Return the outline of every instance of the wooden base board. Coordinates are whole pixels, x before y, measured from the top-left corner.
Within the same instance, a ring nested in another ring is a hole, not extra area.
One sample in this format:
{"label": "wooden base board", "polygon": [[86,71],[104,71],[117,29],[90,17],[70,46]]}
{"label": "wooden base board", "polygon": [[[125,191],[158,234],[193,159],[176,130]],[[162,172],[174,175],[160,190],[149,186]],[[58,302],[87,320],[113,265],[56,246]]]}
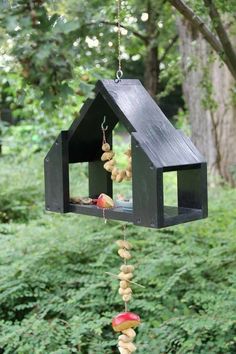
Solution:
{"label": "wooden base board", "polygon": [[[103,210],[94,205],[82,205],[69,203],[69,212],[80,214],[93,216],[100,217],[104,217],[104,214],[106,219],[110,219],[123,221],[128,222],[133,222],[133,214],[132,210],[129,210],[121,208],[117,208],[107,209],[103,212]],[[165,227],[187,222],[200,219],[202,218],[202,211],[197,209],[181,208],[183,207],[164,206],[164,225],[161,227]],[[153,228],[157,228],[154,225]]]}

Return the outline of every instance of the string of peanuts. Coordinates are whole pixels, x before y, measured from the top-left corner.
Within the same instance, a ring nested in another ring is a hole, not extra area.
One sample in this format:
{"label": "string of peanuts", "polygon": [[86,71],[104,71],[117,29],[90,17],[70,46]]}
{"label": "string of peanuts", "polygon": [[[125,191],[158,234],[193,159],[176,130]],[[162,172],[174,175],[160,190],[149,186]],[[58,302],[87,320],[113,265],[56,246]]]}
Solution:
{"label": "string of peanuts", "polygon": [[119,279],[120,280],[119,287],[119,292],[125,304],[125,312],[121,313],[114,317],[112,321],[112,326],[115,332],[121,332],[118,338],[118,349],[121,354],[130,354],[136,351],[137,348],[133,342],[136,336],[136,332],[134,330],[135,327],[139,326],[141,321],[139,316],[136,314],[128,311],[128,304],[132,297],[132,290],[131,285],[133,284],[140,287],[145,288],[141,285],[132,281],[134,269],[134,266],[126,263],[132,258],[131,253],[132,246],[125,238],[125,225],[124,228],[124,239],[117,240],[116,242],[119,248],[118,253],[124,263],[120,267],[120,272],[118,275],[108,272],[105,273],[109,275]]}
{"label": "string of peanuts", "polygon": [[111,173],[111,179],[119,183],[125,180],[130,180],[132,177],[132,164],[131,149],[129,149],[124,153],[127,157],[128,159],[128,163],[125,169],[121,169],[117,168],[117,164],[115,158],[114,160],[115,154],[111,149],[110,144],[106,142],[106,137],[105,133],[106,129],[102,125],[103,138],[102,149],[103,153],[101,157],[101,161],[105,162],[104,165],[104,169],[109,172]]}
{"label": "string of peanuts", "polygon": [[[118,276],[107,272],[106,273],[120,280],[119,287],[119,294],[122,298],[125,304],[125,312],[116,315],[112,320],[112,326],[115,331],[121,333],[118,338],[118,349],[121,354],[130,354],[136,351],[136,347],[133,342],[136,335],[134,328],[140,325],[140,317],[136,314],[128,311],[128,304],[132,297],[132,291],[131,284],[144,287],[132,281],[134,269],[134,266],[126,263],[131,259],[131,253],[132,245],[126,240],[125,229],[124,225],[123,232],[123,239],[117,240],[116,242],[118,246],[118,253],[124,263],[120,267],[120,272]],[[103,135],[102,148],[103,153],[100,159],[105,162],[104,164],[104,169],[111,173],[111,179],[118,182],[131,179],[132,175],[132,166],[131,149],[128,149],[125,154],[128,156],[128,164],[125,170],[119,170],[116,166],[116,162],[114,158],[115,154],[106,140],[106,131],[109,126],[103,127],[107,117],[104,117],[101,127]],[[105,213],[103,208],[103,215],[105,220]]]}
{"label": "string of peanuts", "polygon": [[123,334],[119,336],[118,347],[120,354],[129,354],[136,351],[136,347],[132,342],[134,339],[136,335],[136,334],[133,328],[130,328],[122,331]]}
{"label": "string of peanuts", "polygon": [[130,243],[128,241],[124,240],[119,240],[116,242],[119,248],[118,252],[119,256],[123,259],[124,263],[120,268],[120,272],[118,276],[120,280],[120,284],[119,293],[122,297],[122,298],[125,303],[126,310],[127,312],[127,305],[130,300],[131,300],[132,296],[132,290],[129,282],[133,277],[134,266],[132,265],[127,265],[127,260],[131,260],[131,255],[130,250],[132,247]]}
{"label": "string of peanuts", "polygon": [[[132,249],[132,245],[125,239],[125,225],[123,230],[124,234],[124,240],[117,240],[117,244],[119,248],[118,253],[124,263],[120,267],[120,272],[117,278],[120,280],[119,289],[119,294],[121,295],[122,299],[125,303],[125,311],[127,314],[128,308],[128,303],[132,297],[131,280],[133,277],[134,266],[126,263],[132,258],[130,250]],[[136,334],[133,328],[131,328],[135,326],[130,321],[130,328],[126,328],[120,331],[122,333],[118,338],[118,349],[121,354],[128,354],[132,353],[136,351],[136,347],[133,342],[134,338],[135,338]]]}

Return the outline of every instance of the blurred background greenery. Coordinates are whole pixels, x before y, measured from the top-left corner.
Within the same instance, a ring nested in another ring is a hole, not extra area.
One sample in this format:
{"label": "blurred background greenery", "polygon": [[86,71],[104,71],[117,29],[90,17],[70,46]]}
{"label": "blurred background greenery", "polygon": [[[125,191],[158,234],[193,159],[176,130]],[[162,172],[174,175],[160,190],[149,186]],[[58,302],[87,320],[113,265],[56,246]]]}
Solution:
{"label": "blurred background greenery", "polygon": [[[95,82],[102,78],[114,78],[117,67],[117,50],[116,1],[100,0],[83,1],[1,0],[0,5],[0,143],[1,147],[0,172],[0,353],[9,354],[55,353],[109,354],[117,352],[117,339],[110,326],[111,318],[123,308],[118,293],[117,281],[107,276],[106,271],[117,273],[120,262],[115,244],[122,232],[122,223],[110,221],[105,225],[103,220],[76,215],[59,215],[44,212],[43,158],[61,129],[67,129],[78,114],[81,106],[87,98],[92,97]],[[213,51],[208,38],[204,39],[196,26],[179,16],[170,4],[176,5],[176,1],[124,0],[122,4],[122,59],[125,78],[139,78],[174,125],[189,135],[208,159],[209,171],[209,219],[156,231],[127,225],[127,237],[134,245],[133,262],[137,267],[135,281],[144,285],[145,289],[135,288],[130,308],[141,315],[142,323],[138,330],[137,353],[158,354],[236,354],[236,285],[236,232],[236,208],[235,171],[236,161],[235,78],[223,44],[220,57]],[[212,21],[208,0],[188,1],[184,2],[208,27],[215,39],[221,40],[217,26],[220,22],[233,44],[236,32],[234,16],[236,6],[233,2],[215,1],[219,16],[216,22]],[[87,189],[87,166],[83,165],[71,167],[71,194],[83,195]],[[127,137],[121,127],[115,132],[115,148],[122,166],[122,153],[127,147]],[[170,175],[166,184],[167,201],[176,200],[174,176]],[[131,185],[127,182],[116,188],[115,193],[129,194]]]}

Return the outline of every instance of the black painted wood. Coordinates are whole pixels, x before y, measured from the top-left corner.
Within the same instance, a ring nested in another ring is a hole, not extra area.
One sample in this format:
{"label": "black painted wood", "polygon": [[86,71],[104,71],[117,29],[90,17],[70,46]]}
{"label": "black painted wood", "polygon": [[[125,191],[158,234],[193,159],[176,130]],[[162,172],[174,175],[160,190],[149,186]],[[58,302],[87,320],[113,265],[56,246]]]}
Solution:
{"label": "black painted wood", "polygon": [[[103,80],[97,82],[96,89],[97,94],[94,100],[87,102],[81,112],[80,116],[73,123],[69,131],[69,161],[73,162],[92,161],[97,159],[100,153],[100,149],[101,131],[100,126],[104,116],[106,115],[110,133],[119,120],[124,124],[130,134],[136,131],[146,142],[150,151],[154,158],[156,167],[169,169],[181,165],[196,164],[204,161],[204,159],[188,137],[174,128],[155,102],[138,80],[122,80],[119,84],[112,80]],[[74,153],[76,150],[76,157]]]}
{"label": "black painted wood", "polygon": [[68,211],[69,195],[69,174],[68,151],[67,131],[62,131],[56,140],[49,152],[45,158],[44,162],[45,180],[45,202],[46,210],[50,211],[61,212],[63,213]]}
{"label": "black painted wood", "polygon": [[130,133],[136,131],[144,139],[155,159],[155,166],[158,168],[200,163],[205,161],[202,156],[190,140],[172,126],[172,125],[149,94],[138,80],[123,80],[118,84],[111,80],[103,80],[98,82],[97,87],[97,92],[101,92],[117,116],[124,124]]}
{"label": "black painted wood", "polygon": [[94,162],[89,162],[89,196],[92,198],[96,198],[102,193],[109,195],[112,199],[113,195],[113,186],[111,178],[110,173],[106,172],[106,170],[104,174],[104,167],[103,169],[104,162],[100,161],[92,161]]}
{"label": "black painted wood", "polygon": [[[157,227],[157,226],[153,224],[147,225],[142,225],[139,223],[135,223],[135,217],[132,210],[124,210],[121,208],[117,208],[109,209],[105,210],[105,217],[108,219],[118,220],[128,222],[132,222],[138,226],[144,226],[152,228],[163,228],[174,225],[179,224],[181,218],[181,223],[185,223],[190,221],[194,221],[202,218],[202,214],[201,210],[196,209],[182,208],[173,207],[169,206],[165,206],[164,209],[165,222],[161,225]],[[103,218],[104,219],[103,210],[94,206],[82,205],[74,204],[70,203],[68,211],[74,213]]]}
{"label": "black painted wood", "polygon": [[201,164],[200,177],[200,184],[199,191],[201,194],[202,208],[202,217],[205,218],[208,216],[208,193],[207,174],[207,164],[206,162]]}
{"label": "black painted wood", "polygon": [[107,136],[110,136],[115,126],[118,122],[118,119],[115,115],[102,96],[98,94],[94,101],[90,102],[90,101],[86,104],[86,108],[81,110],[81,115],[73,123],[71,127],[68,132],[68,137],[69,143],[68,147],[69,151],[69,163],[84,162],[88,162],[92,161],[99,160],[102,153],[101,147],[102,135],[101,124],[103,121],[104,116],[106,116],[106,125],[108,125]]}
{"label": "black painted wood", "polygon": [[70,202],[69,207],[69,212],[87,215],[99,217],[103,218],[105,216],[106,219],[111,219],[129,222],[133,222],[133,215],[132,211],[124,210],[121,208],[106,209],[103,213],[102,209],[97,207],[93,205],[85,205],[71,204]]}
{"label": "black painted wood", "polygon": [[133,133],[132,136],[132,171],[133,179],[132,177],[133,197],[134,224],[149,227],[157,227],[159,228],[163,226],[163,172],[155,168],[155,167],[144,152],[143,147],[136,138],[137,134]]}
{"label": "black painted wood", "polygon": [[185,170],[181,170],[177,172],[178,197],[178,203],[179,207],[198,209],[201,209],[203,213],[203,216],[207,216],[207,181],[206,177],[207,173],[206,168],[206,164],[199,164],[197,168],[193,169]]}
{"label": "black painted wood", "polygon": [[[132,136],[132,152],[133,174],[132,186],[133,198],[133,210],[129,211],[118,208],[111,209],[104,211],[107,218],[132,222],[137,225],[149,227],[160,228],[207,217],[207,172],[205,160],[188,137],[174,128],[151,97],[138,80],[126,80],[116,83],[112,80],[102,80],[97,83],[94,98],[87,101],[81,109],[79,117],[74,120],[68,132],[62,132],[45,159],[45,178],[46,208],[53,211],[78,213],[102,217],[103,211],[94,206],[77,205],[69,203],[69,163],[89,162],[89,196],[96,198],[101,192],[112,196],[112,182],[109,174],[103,168],[103,164],[100,159],[102,153],[101,148],[102,137],[101,124],[105,115],[108,128],[106,135],[112,140],[112,132],[116,124],[120,121]],[[177,171],[178,206],[163,206],[163,173],[169,171]]]}
{"label": "black painted wood", "polygon": [[203,213],[201,209],[196,209],[177,207],[165,206],[164,209],[164,222],[163,227],[173,226],[174,225],[191,221],[195,221],[204,218]]}

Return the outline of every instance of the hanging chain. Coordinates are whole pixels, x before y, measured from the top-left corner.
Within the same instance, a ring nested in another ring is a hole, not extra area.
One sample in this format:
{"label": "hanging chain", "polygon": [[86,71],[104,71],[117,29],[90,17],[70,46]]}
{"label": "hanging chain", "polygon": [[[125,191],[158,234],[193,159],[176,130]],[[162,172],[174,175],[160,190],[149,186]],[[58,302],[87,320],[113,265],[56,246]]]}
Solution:
{"label": "hanging chain", "polygon": [[121,50],[121,0],[116,0],[117,2],[117,16],[118,40],[118,69],[116,73],[116,82],[120,82],[123,75],[122,67]]}

